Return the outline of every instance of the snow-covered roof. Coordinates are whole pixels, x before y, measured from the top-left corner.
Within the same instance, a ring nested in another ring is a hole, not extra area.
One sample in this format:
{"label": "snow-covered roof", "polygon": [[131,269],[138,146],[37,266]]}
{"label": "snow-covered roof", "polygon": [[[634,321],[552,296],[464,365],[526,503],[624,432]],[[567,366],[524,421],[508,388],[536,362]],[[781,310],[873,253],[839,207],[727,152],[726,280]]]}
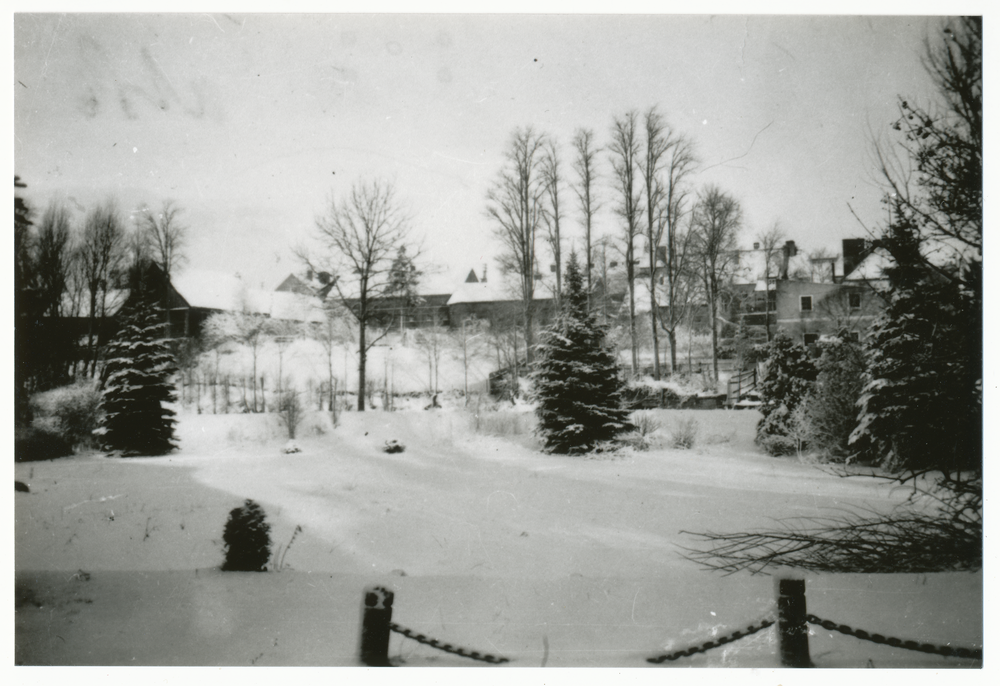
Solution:
{"label": "snow-covered roof", "polygon": [[171,278],[174,289],[193,307],[225,311],[240,311],[266,314],[273,318],[300,321],[321,321],[323,316],[320,299],[292,292],[280,292],[248,287],[238,276],[209,270],[187,270]]}
{"label": "snow-covered roof", "polygon": [[[446,305],[453,305],[463,303],[475,303],[516,301],[521,299],[520,289],[509,280],[505,279],[474,283],[462,282],[455,289]],[[538,280],[536,284],[533,299],[537,301],[551,299],[551,294],[548,288],[542,280]]]}
{"label": "snow-covered roof", "polygon": [[871,252],[862,259],[849,274],[845,276],[845,281],[865,281],[878,280],[887,278],[885,271],[893,265],[892,258],[880,250],[876,250]]}
{"label": "snow-covered roof", "polygon": [[238,276],[228,273],[205,270],[189,269],[171,277],[171,282],[175,289],[188,303],[192,307],[230,311],[240,310],[259,311],[252,307],[248,288]]}

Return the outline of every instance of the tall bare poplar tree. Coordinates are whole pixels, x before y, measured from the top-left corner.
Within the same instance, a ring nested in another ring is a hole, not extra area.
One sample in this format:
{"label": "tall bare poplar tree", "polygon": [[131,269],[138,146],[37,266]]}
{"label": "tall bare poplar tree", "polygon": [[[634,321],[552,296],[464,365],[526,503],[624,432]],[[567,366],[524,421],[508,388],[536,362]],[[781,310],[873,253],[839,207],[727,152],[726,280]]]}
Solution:
{"label": "tall bare poplar tree", "polygon": [[[355,181],[348,195],[340,200],[331,198],[327,212],[316,220],[316,237],[325,250],[323,265],[333,276],[336,296],[358,323],[358,411],[364,411],[366,404],[366,367],[368,351],[388,333],[388,329],[369,336],[376,312],[376,303],[396,288],[392,268],[400,246],[410,245],[410,225],[392,183],[376,179]],[[315,272],[319,270],[310,263]]]}
{"label": "tall bare poplar tree", "polygon": [[619,196],[619,202],[614,209],[622,222],[622,251],[624,255],[629,301],[629,328],[631,348],[631,363],[633,374],[638,370],[638,340],[636,327],[635,287],[636,275],[635,241],[642,229],[641,205],[642,195],[639,168],[641,153],[638,126],[639,115],[633,110],[620,117],[615,117],[612,126],[612,139],[609,149],[614,176],[615,188]]}
{"label": "tall bare poplar tree", "polygon": [[546,227],[546,237],[553,255],[556,281],[555,290],[555,306],[559,307],[562,291],[562,239],[560,226],[562,215],[559,199],[559,193],[562,182],[560,162],[555,142],[550,137],[545,144],[542,159],[541,172],[548,202],[543,212],[543,217]]}
{"label": "tall bare poplar tree", "polygon": [[585,235],[585,272],[588,308],[592,308],[593,282],[592,276],[594,255],[593,250],[593,218],[600,207],[595,194],[595,184],[597,179],[596,166],[597,156],[600,150],[594,143],[594,134],[592,130],[582,128],[577,130],[573,139],[573,146],[575,153],[573,167],[579,177],[574,189],[578,200],[584,223]]}
{"label": "tall bare poplar tree", "polygon": [[665,265],[666,289],[665,296],[666,314],[659,319],[660,326],[667,333],[671,359],[671,373],[677,367],[677,328],[687,315],[692,288],[686,281],[691,280],[690,247],[690,233],[682,230],[685,215],[689,212],[687,203],[689,195],[688,177],[693,172],[697,162],[691,141],[685,135],[675,132],[669,135],[669,144],[663,168],[662,185],[663,205],[661,241],[665,238],[666,246]]}
{"label": "tall bare poplar tree", "polygon": [[657,271],[658,254],[666,224],[665,191],[664,185],[660,177],[664,163],[673,142],[670,130],[663,117],[654,106],[647,111],[644,117],[645,137],[645,150],[639,164],[643,179],[646,203],[646,222],[645,233],[649,274],[650,319],[653,349],[653,375],[656,380],[661,379],[660,367],[657,293],[658,276]]}
{"label": "tall bare poplar tree", "polygon": [[504,272],[516,274],[519,278],[527,362],[532,362],[534,338],[534,293],[537,268],[536,251],[536,238],[543,211],[543,197],[546,191],[543,176],[539,169],[542,160],[545,138],[530,127],[514,129],[505,154],[505,163],[487,192],[487,215],[495,224],[494,231],[503,248],[499,261]]}
{"label": "tall bare poplar tree", "polygon": [[693,238],[699,264],[699,269],[708,302],[711,321],[713,372],[714,379],[718,382],[718,306],[721,289],[736,264],[737,252],[737,235],[742,223],[742,211],[738,202],[732,197],[713,185],[706,188],[700,193],[693,211],[692,224]]}

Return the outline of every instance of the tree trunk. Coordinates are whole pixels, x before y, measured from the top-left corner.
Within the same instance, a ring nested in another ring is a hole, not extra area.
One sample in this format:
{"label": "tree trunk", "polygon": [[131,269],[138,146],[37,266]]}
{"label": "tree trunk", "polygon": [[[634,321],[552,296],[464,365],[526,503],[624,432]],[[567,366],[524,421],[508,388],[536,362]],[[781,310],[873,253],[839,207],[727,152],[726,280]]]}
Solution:
{"label": "tree trunk", "polygon": [[710,299],[711,331],[712,335],[712,351],[713,379],[717,385],[719,377],[718,352],[718,338],[717,315],[717,295],[713,287]]}
{"label": "tree trunk", "polygon": [[677,366],[677,349],[676,330],[671,328],[668,332],[668,338],[670,350],[670,371],[671,375],[676,374]]}
{"label": "tree trunk", "polygon": [[358,412],[364,412],[366,405],[365,393],[367,352],[366,347],[366,327],[364,322],[360,322],[359,329],[359,353],[358,372],[359,376],[358,383],[358,404],[357,408]]}
{"label": "tree trunk", "polygon": [[656,294],[655,292],[656,284],[655,255],[655,250],[651,253],[650,298],[651,311],[650,312],[653,350],[654,355],[653,374],[655,380],[660,380],[661,376],[659,354],[658,318]]}
{"label": "tree trunk", "polygon": [[630,278],[629,289],[629,323],[630,329],[631,351],[632,374],[636,376],[638,369],[638,347],[636,323],[635,300],[635,283],[634,279]]}

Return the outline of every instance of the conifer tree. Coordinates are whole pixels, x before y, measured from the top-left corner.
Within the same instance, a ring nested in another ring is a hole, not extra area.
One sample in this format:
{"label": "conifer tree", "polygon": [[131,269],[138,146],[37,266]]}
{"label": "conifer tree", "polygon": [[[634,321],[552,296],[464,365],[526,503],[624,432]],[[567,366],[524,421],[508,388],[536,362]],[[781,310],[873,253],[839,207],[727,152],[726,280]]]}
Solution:
{"label": "conifer tree", "polygon": [[119,331],[106,348],[106,365],[103,375],[100,408],[103,414],[97,433],[102,450],[119,453],[123,456],[150,455],[164,455],[175,448],[173,410],[164,405],[177,399],[172,379],[176,369],[174,357],[164,336],[162,313],[156,305],[151,289],[143,285],[142,277],[136,277],[130,298],[122,312]]}
{"label": "conifer tree", "polygon": [[543,333],[532,375],[545,451],[550,453],[575,454],[590,452],[631,428],[623,397],[624,383],[614,356],[605,341],[606,329],[597,323],[588,310],[587,295],[575,253],[570,256],[566,276],[567,291],[562,300],[562,311],[553,326]]}

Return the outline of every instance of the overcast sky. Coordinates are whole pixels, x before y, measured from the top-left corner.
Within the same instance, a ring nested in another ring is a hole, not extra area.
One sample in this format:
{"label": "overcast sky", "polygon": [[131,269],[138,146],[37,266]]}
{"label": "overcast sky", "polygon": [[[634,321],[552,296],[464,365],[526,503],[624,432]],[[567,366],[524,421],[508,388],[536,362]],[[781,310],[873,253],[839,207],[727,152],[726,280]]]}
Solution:
{"label": "overcast sky", "polygon": [[[897,93],[927,103],[930,88],[920,62],[923,39],[940,20],[910,17],[231,15],[20,15],[14,17],[15,171],[28,185],[24,197],[40,210],[51,197],[63,197],[78,214],[111,196],[125,213],[142,203],[175,198],[190,229],[190,267],[242,273],[252,284],[272,288],[289,272],[301,270],[290,249],[305,242],[332,194],[341,195],[357,178],[377,176],[394,181],[432,260],[456,277],[491,260],[498,247],[484,213],[486,188],[500,167],[502,153],[514,127],[529,125],[556,137],[569,172],[571,134],[579,127],[591,128],[606,145],[613,116],[658,105],[673,128],[691,137],[701,162],[694,185],[717,184],[740,200],[745,212],[744,244],[777,221],[802,248],[839,250],[840,238],[864,235],[848,204],[869,224],[882,216],[869,155],[871,133],[883,134],[895,117]],[[604,185],[598,233],[616,233],[612,192]],[[567,233],[579,246],[582,234],[574,205]],[[602,155],[599,169],[608,181],[610,165]]]}

